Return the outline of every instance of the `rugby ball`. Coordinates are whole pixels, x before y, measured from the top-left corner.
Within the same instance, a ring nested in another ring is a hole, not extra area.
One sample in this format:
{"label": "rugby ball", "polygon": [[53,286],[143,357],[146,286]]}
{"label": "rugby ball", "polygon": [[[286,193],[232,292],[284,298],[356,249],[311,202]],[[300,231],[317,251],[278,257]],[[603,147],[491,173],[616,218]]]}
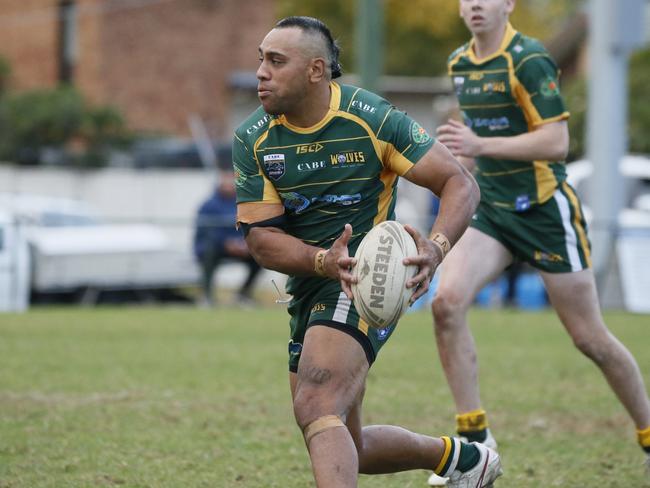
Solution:
{"label": "rugby ball", "polygon": [[384,221],[369,231],[361,242],[354,256],[357,262],[352,271],[357,280],[351,287],[355,307],[363,320],[371,327],[382,329],[395,324],[408,308],[408,303],[416,288],[406,289],[406,282],[416,274],[418,269],[415,265],[404,265],[402,261],[406,257],[417,256],[417,247],[412,237],[398,221]]}

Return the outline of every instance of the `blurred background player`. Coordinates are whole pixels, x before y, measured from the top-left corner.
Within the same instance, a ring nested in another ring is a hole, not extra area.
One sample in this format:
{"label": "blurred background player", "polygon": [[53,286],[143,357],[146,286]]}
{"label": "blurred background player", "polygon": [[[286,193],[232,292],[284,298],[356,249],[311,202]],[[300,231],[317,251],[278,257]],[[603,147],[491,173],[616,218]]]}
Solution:
{"label": "blurred background player", "polygon": [[261,268],[252,257],[245,241],[240,232],[235,228],[236,210],[235,177],[232,165],[232,150],[219,151],[219,162],[218,179],[213,193],[199,208],[197,216],[193,248],[195,257],[201,268],[201,295],[200,304],[207,306],[214,306],[216,298],[213,288],[215,272],[222,263],[235,261],[243,263],[246,267],[246,277],[237,294],[236,303],[243,305],[249,305],[253,303],[253,289]]}
{"label": "blurred background player", "polygon": [[478,190],[472,177],[441,144],[435,142],[420,125],[376,95],[356,87],[336,84],[332,79],[340,75],[339,50],[328,28],[319,20],[307,17],[290,17],[280,21],[259,46],[258,93],[262,106],[240,125],[234,136],[234,162],[237,173],[237,218],[254,257],[265,267],[290,275],[286,291],[293,296],[290,305],[289,377],[295,418],[303,433],[317,487],[357,487],[358,473],[377,474],[424,468],[451,476],[450,486],[489,486],[500,473],[499,455],[485,446],[447,438],[433,438],[388,425],[362,426],[361,407],[369,368],[395,328],[372,329],[360,319],[351,300],[351,257],[364,235],[378,222],[393,219],[398,175],[441,195],[440,211],[430,241],[408,226],[418,246],[418,255],[404,260],[419,266],[419,272],[406,286],[420,286],[412,300],[425,293],[434,271],[448,249],[464,231],[478,201]]}
{"label": "blurred background player", "polygon": [[515,0],[460,0],[460,14],[472,35],[471,41],[455,51],[449,58],[449,71],[465,123],[452,120],[438,128],[438,138],[470,169],[476,164],[476,177],[481,189],[481,203],[468,229],[447,257],[442,267],[439,287],[432,306],[439,355],[456,404],[458,433],[465,438],[495,446],[479,396],[475,342],[467,325],[466,313],[477,292],[516,259],[525,261],[540,271],[552,305],[577,348],[597,365],[636,425],[639,443],[650,456],[650,405],[637,363],[628,351],[608,330],[601,316],[593,272],[590,267],[590,245],[580,203],[573,189],[567,184],[564,160],[568,150],[569,137],[566,120],[569,116],[560,94],[556,65],[540,43],[517,32],[508,22],[515,5]]}

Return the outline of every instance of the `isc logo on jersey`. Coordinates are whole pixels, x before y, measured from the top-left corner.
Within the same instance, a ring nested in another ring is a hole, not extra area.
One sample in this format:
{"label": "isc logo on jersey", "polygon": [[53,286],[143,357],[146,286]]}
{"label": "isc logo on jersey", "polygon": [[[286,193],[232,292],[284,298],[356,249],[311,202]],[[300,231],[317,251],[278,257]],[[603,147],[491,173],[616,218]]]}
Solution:
{"label": "isc logo on jersey", "polygon": [[322,148],[323,150],[324,145],[320,143],[314,143],[310,144],[300,145],[296,147],[296,154],[301,154],[314,153],[319,152]]}

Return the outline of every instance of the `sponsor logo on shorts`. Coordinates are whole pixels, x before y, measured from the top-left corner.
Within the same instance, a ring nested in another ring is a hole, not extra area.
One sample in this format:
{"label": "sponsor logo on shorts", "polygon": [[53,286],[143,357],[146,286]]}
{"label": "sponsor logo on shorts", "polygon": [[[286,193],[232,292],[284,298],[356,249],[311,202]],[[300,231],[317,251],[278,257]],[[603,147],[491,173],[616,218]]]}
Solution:
{"label": "sponsor logo on shorts", "polygon": [[515,202],[515,211],[520,212],[526,211],[530,208],[531,204],[529,196],[527,194],[523,194],[516,197]]}
{"label": "sponsor logo on shorts", "polygon": [[302,351],[302,347],[303,347],[301,343],[294,342],[292,339],[288,344],[288,351],[291,358],[294,358],[300,355]]}
{"label": "sponsor logo on shorts", "polygon": [[311,310],[311,313],[321,312],[325,311],[326,307],[325,304],[321,303],[318,303],[314,305]]}
{"label": "sponsor logo on shorts", "polygon": [[542,251],[537,249],[534,253],[534,260],[542,262],[562,262],[565,260],[560,255],[553,253]]}
{"label": "sponsor logo on shorts", "polygon": [[263,156],[263,161],[266,171],[268,175],[271,179],[276,180],[280,179],[285,173],[285,154],[269,154]]}
{"label": "sponsor logo on shorts", "polygon": [[378,340],[383,341],[384,341],[389,337],[390,333],[394,327],[395,326],[390,326],[385,328],[377,330],[377,336]]}

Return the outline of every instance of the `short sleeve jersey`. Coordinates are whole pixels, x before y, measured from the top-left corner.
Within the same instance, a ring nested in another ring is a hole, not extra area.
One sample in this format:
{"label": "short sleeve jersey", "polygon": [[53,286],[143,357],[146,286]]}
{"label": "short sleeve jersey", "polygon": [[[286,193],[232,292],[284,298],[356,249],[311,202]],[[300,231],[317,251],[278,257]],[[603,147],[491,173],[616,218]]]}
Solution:
{"label": "short sleeve jersey", "polygon": [[[282,203],[287,221],[285,232],[311,245],[327,248],[340,236],[346,223],[352,224],[353,234],[349,247],[350,255],[354,253],[361,239],[373,226],[382,221],[395,218],[394,211],[398,176],[405,175],[435,142],[420,125],[379,96],[359,88],[330,82],[331,95],[329,111],[321,121],[309,128],[294,127],[284,116],[267,115],[261,106],[234,132],[233,155],[238,203]],[[293,294],[318,283],[319,277],[290,277],[287,291]]]}
{"label": "short sleeve jersey", "polygon": [[[456,50],[449,58],[448,67],[465,124],[481,137],[514,136],[530,131],[542,124],[569,118],[559,90],[558,70],[554,62],[540,42],[521,34],[508,25],[504,39],[498,51],[489,57],[478,60],[474,54],[472,41]],[[491,205],[515,211],[525,211],[531,206],[547,201],[561,182],[567,178],[563,162],[542,160],[530,161],[504,160],[478,156],[476,177],[481,189],[482,201]]]}

